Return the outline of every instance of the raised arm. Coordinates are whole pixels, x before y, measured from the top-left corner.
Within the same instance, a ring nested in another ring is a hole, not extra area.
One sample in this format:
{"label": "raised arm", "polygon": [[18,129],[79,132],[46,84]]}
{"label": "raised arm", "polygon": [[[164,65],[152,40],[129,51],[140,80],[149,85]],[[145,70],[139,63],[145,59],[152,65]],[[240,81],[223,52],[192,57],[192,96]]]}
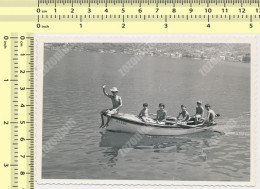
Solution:
{"label": "raised arm", "polygon": [[110,95],[106,92],[105,87],[106,89],[106,85],[103,85],[103,92],[105,96],[110,97]]}

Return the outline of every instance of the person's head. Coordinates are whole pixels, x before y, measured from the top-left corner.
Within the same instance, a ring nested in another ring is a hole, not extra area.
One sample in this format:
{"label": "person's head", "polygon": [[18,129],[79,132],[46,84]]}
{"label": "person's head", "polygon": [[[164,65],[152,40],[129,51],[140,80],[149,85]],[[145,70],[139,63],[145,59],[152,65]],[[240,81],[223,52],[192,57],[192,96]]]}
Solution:
{"label": "person's head", "polygon": [[148,103],[144,103],[143,106],[143,108],[148,108]]}
{"label": "person's head", "polygon": [[159,107],[162,111],[165,107],[166,106],[162,103],[161,104],[160,102]]}
{"label": "person's head", "polygon": [[198,100],[200,101],[197,101],[197,106],[199,106],[199,108],[202,104],[202,101]]}
{"label": "person's head", "polygon": [[186,110],[186,109],[185,105],[181,105],[181,107],[182,111]]}
{"label": "person's head", "polygon": [[110,89],[111,92],[114,97],[118,94],[118,89],[115,87],[114,87]]}
{"label": "person's head", "polygon": [[208,111],[209,110],[211,106],[208,104],[206,104],[205,107]]}

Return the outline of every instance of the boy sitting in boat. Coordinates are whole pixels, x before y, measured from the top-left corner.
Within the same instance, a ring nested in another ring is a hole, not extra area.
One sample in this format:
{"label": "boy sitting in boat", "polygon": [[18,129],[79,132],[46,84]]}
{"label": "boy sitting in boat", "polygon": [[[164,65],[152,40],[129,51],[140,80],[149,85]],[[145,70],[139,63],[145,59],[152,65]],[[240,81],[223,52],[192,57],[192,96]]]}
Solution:
{"label": "boy sitting in boat", "polygon": [[197,125],[199,121],[203,118],[204,114],[204,109],[202,105],[202,102],[200,101],[198,101],[197,104],[195,116],[194,115],[195,121],[195,125]]}
{"label": "boy sitting in boat", "polygon": [[148,105],[149,104],[145,103],[143,104],[143,108],[140,112],[138,116],[142,121],[147,122],[154,122],[154,120],[153,119],[149,117],[148,110]]}
{"label": "boy sitting in boat", "polygon": [[[112,94],[113,95],[108,94],[105,89],[106,87],[106,85],[103,86],[103,91],[104,95],[111,99],[112,101],[113,108],[112,106],[112,108],[101,111],[101,115],[102,123],[100,127],[100,128],[107,127],[108,127],[109,122],[111,118],[111,115],[118,114],[119,110],[119,109],[122,105],[122,100],[120,96],[118,96],[118,89],[115,87],[111,88],[110,90]],[[105,125],[104,124],[104,117],[103,119],[104,114],[107,115],[107,121]]]}
{"label": "boy sitting in boat", "polygon": [[167,111],[163,108],[165,108],[165,105],[162,103],[160,103],[159,106],[159,110],[157,110],[156,122],[159,123],[165,122],[166,121]]}
{"label": "boy sitting in boat", "polygon": [[207,111],[207,117],[204,123],[205,124],[215,124],[215,121],[214,120],[216,116],[215,112],[212,110],[210,105],[208,104],[206,104],[205,107]]}
{"label": "boy sitting in boat", "polygon": [[[178,120],[182,122],[186,122],[189,121],[190,117],[190,116],[187,110],[186,111],[186,107],[183,105],[181,105],[181,108],[182,110],[177,117],[177,121]],[[180,120],[181,115],[182,117]]]}

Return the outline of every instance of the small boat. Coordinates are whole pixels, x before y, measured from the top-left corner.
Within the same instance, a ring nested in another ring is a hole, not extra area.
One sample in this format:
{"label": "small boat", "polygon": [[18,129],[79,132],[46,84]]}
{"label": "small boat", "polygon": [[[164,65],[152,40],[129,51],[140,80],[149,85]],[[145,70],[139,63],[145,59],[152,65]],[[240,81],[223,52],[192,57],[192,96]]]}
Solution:
{"label": "small boat", "polygon": [[[184,123],[169,121],[164,122],[160,123],[152,122],[147,123],[138,118],[138,116],[131,114],[121,113],[119,113],[115,115],[112,115],[109,125],[105,130],[117,132],[138,133],[146,135],[161,136],[163,135],[168,136],[182,135],[196,133],[212,129],[215,124],[207,125],[201,123],[197,125],[193,125],[190,123]],[[102,115],[106,116],[105,114]]]}

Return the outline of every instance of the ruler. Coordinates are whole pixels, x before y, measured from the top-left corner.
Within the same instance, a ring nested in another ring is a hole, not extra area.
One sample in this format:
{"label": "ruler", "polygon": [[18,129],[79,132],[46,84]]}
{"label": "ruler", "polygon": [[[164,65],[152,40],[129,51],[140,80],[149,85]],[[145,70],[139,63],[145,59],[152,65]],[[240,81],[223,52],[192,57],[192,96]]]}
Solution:
{"label": "ruler", "polygon": [[[0,55],[1,55],[1,101],[2,106],[1,109],[1,142],[4,151],[1,158],[1,187],[5,188],[14,188],[25,189],[33,188],[34,150],[34,144],[33,111],[34,90],[33,87],[34,47],[34,39],[31,34],[21,35],[17,33],[10,33],[10,35],[0,35],[1,41]],[[2,184],[6,184],[5,187],[2,186]]]}
{"label": "ruler", "polygon": [[260,28],[260,0],[37,0],[24,1],[18,0],[2,0],[0,3],[0,22],[8,27],[13,22],[18,22],[25,26],[24,29],[30,29],[37,32],[104,32],[104,28],[108,32],[136,32],[136,27],[141,32],[197,32],[258,32]]}
{"label": "ruler", "polygon": [[1,93],[0,124],[1,155],[0,160],[1,188],[22,189],[32,189],[34,186],[33,180],[34,172],[34,151],[33,147],[34,131],[33,125],[34,103],[34,83],[33,79],[34,53],[34,40],[33,33],[59,33],[112,32],[129,33],[133,32],[178,33],[234,33],[238,32],[255,33],[260,31],[260,0],[23,0],[0,0],[0,89]]}

